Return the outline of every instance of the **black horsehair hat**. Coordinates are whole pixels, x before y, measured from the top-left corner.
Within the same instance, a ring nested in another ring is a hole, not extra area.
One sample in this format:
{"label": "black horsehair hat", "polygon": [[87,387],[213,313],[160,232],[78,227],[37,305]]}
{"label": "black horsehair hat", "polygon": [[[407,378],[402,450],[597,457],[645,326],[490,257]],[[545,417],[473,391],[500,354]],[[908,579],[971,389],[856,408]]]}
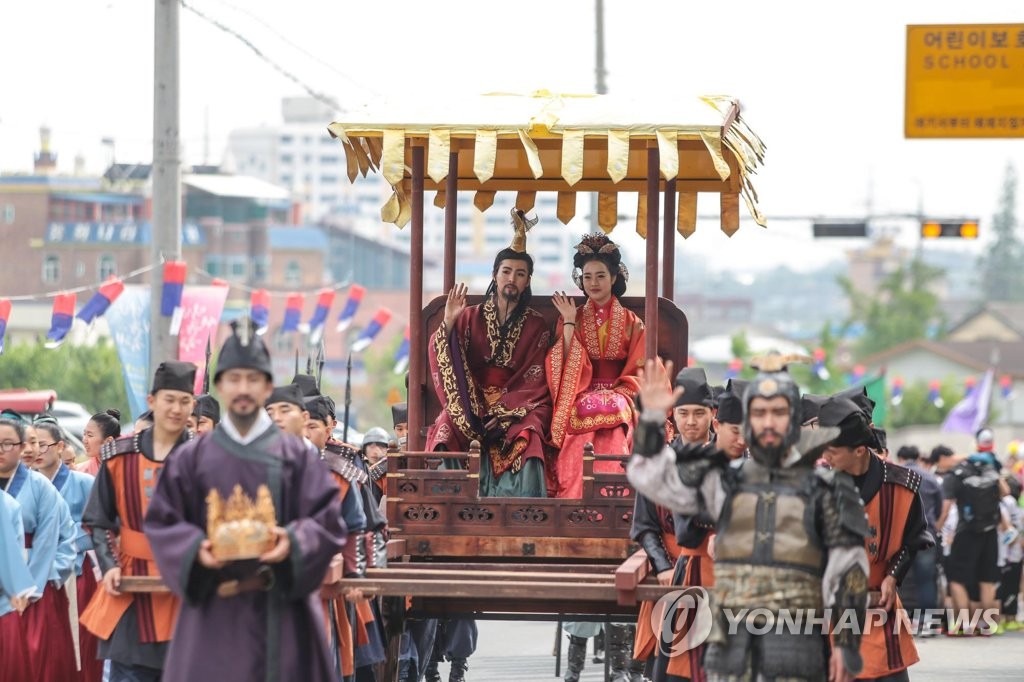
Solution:
{"label": "black horsehair hat", "polygon": [[232,332],[221,348],[218,358],[217,369],[214,378],[215,383],[224,372],[233,369],[249,369],[259,371],[266,375],[269,381],[273,382],[273,371],[269,352],[261,337],[255,334],[255,330],[247,318],[231,322]]}
{"label": "black horsehair hat", "polygon": [[819,427],[839,427],[840,435],[833,441],[834,445],[844,447],[872,446],[876,445],[876,440],[861,406],[849,398],[839,395],[833,396],[822,405],[819,414]]}
{"label": "black horsehair hat", "polygon": [[170,360],[161,363],[157,368],[154,374],[150,395],[154,395],[161,390],[173,390],[185,392],[191,395],[195,389],[195,378],[197,366],[190,362]]}
{"label": "black horsehair hat", "polygon": [[219,423],[220,419],[220,408],[219,404],[215,398],[207,393],[196,397],[195,405],[192,414],[198,418],[206,417],[210,419],[215,423]]}
{"label": "black horsehair hat", "polygon": [[289,385],[275,387],[265,404],[269,406],[276,403],[288,403],[296,406],[301,410],[307,410],[300,387],[294,384],[287,384]]}
{"label": "black horsehair hat", "polygon": [[304,397],[312,397],[320,395],[320,391],[317,382],[316,377],[310,374],[304,374],[298,373],[293,377],[292,384],[298,387]]}
{"label": "black horsehair hat", "polygon": [[743,408],[743,395],[749,382],[732,378],[725,389],[718,397],[718,408],[716,418],[720,423],[735,424],[742,424],[744,415]]}
{"label": "black horsehair hat", "polygon": [[683,388],[683,394],[675,401],[675,407],[687,405],[698,405],[710,408],[714,407],[714,397],[712,389],[707,381],[705,369],[697,367],[687,367],[679,371],[676,376],[674,386]]}
{"label": "black horsehair hat", "polygon": [[395,403],[391,408],[393,420],[393,424],[396,425],[404,423],[408,423],[408,411],[407,402]]}
{"label": "black horsehair hat", "polygon": [[330,410],[326,400],[323,396],[318,395],[304,399],[305,407],[309,414],[310,419],[317,420],[327,424]]}

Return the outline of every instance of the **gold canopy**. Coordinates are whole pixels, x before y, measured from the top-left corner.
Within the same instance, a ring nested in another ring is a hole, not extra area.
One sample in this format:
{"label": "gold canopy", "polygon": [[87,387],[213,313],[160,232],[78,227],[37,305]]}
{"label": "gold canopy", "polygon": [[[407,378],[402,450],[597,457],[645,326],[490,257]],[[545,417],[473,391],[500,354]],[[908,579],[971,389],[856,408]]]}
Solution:
{"label": "gold canopy", "polygon": [[[666,180],[674,180],[678,194],[677,229],[686,238],[695,231],[697,193],[720,194],[722,230],[731,236],[739,227],[739,196],[743,197],[756,223],[766,226],[750,178],[763,161],[764,145],[740,117],[738,100],[723,96],[642,101],[607,95],[565,95],[541,91],[531,95],[491,94],[462,101],[450,98],[369,105],[328,125],[329,134],[341,140],[346,153],[349,180],[379,170],[395,191],[381,210],[382,219],[402,227],[411,219],[411,150],[415,145],[426,148],[425,190],[437,190],[435,205],[444,206],[450,153],[458,150],[457,189],[476,192],[474,203],[482,212],[491,206],[496,191],[516,191],[516,207],[529,211],[537,192],[557,192],[558,218],[565,224],[575,215],[575,192],[598,192],[599,225],[609,233],[616,225],[618,192],[639,192],[639,209],[646,209],[647,148],[658,146],[660,163],[659,189],[664,191]],[[637,210],[637,232],[646,234],[645,210]]]}

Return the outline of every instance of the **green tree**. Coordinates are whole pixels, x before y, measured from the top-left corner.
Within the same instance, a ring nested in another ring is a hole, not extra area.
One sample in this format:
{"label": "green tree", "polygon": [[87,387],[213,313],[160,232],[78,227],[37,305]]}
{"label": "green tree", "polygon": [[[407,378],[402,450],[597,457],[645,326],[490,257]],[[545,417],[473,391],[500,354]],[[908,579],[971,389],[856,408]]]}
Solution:
{"label": "green tree", "polygon": [[943,322],[937,295],[930,289],[930,285],[942,276],[942,272],[937,268],[927,265],[918,258],[901,266],[883,280],[877,292],[872,294],[858,291],[850,279],[841,275],[838,280],[849,302],[850,312],[845,324],[847,330],[854,322],[863,325],[864,333],[856,347],[856,354],[862,357],[884,350],[905,342],[926,338],[932,327]]}
{"label": "green tree", "polygon": [[992,228],[994,239],[978,262],[981,291],[984,301],[1024,301],[1024,270],[1021,265],[1024,254],[1024,245],[1017,232],[1016,204],[1017,176],[1013,163],[1007,165],[998,212],[993,216]]}
{"label": "green tree", "polygon": [[813,365],[797,364],[791,365],[790,372],[805,392],[820,395],[828,395],[839,391],[847,387],[844,372],[836,365],[835,360],[838,354],[838,339],[832,334],[830,322],[825,322],[821,331],[818,342],[814,348],[821,348],[825,353],[825,369],[828,377],[824,379],[813,371]]}
{"label": "green tree", "polygon": [[95,346],[75,346],[66,344],[57,349],[47,349],[41,344],[19,344],[8,347],[0,358],[0,388],[54,389],[60,399],[79,402],[92,412],[97,412],[110,408],[117,408],[127,417],[128,403],[117,352],[111,342],[102,338]]}
{"label": "green tree", "polygon": [[964,386],[962,380],[948,378],[942,381],[939,392],[943,402],[942,407],[938,407],[928,399],[930,390],[928,382],[921,380],[905,386],[900,404],[891,408],[889,414],[890,428],[899,428],[910,425],[924,425],[941,424],[949,412],[964,396]]}
{"label": "green tree", "polygon": [[359,424],[363,431],[374,426],[381,426],[390,432],[392,428],[392,417],[390,409],[389,396],[396,392],[404,400],[406,395],[405,382],[405,373],[398,374],[394,372],[394,356],[403,339],[402,335],[395,335],[388,344],[378,346],[374,345],[363,354],[366,377],[366,384],[358,396],[359,412]]}
{"label": "green tree", "polygon": [[751,379],[756,375],[756,371],[748,364],[753,355],[745,330],[740,330],[731,337],[731,350],[733,358],[737,358],[743,361],[743,366],[737,378],[747,380]]}

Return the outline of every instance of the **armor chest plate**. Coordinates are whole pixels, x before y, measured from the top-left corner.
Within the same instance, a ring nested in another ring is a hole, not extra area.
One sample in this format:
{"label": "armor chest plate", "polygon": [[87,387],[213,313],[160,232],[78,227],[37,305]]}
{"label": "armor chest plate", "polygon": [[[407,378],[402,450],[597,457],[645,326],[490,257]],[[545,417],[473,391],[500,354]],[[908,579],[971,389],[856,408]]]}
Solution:
{"label": "armor chest plate", "polygon": [[747,462],[737,486],[726,503],[720,522],[715,552],[717,562],[731,562],[796,568],[819,574],[823,571],[824,559],[821,542],[815,529],[815,511],[805,476],[791,476],[784,472],[770,472]]}

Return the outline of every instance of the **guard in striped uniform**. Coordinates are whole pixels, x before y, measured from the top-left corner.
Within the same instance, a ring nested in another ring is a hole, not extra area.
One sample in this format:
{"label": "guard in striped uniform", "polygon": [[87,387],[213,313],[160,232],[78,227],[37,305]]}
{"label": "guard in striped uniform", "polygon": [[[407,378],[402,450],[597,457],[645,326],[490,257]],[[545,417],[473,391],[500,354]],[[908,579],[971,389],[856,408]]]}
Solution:
{"label": "guard in striped uniform", "polygon": [[870,449],[876,445],[876,437],[862,408],[849,399],[835,396],[823,405],[819,414],[819,424],[823,427],[838,427],[842,433],[825,449],[824,457],[833,468],[851,475],[863,501],[868,519],[868,533],[865,541],[869,565],[869,609],[880,609],[870,616],[859,646],[864,668],[858,678],[894,682],[910,679],[906,668],[920,660],[910,630],[910,621],[905,615],[897,590],[918,551],[934,546],[934,539],[928,527],[919,492],[921,478],[918,473],[877,456]]}
{"label": "guard in striped uniform", "polygon": [[185,427],[193,408],[193,392],[196,367],[190,362],[166,361],[157,368],[147,401],[153,413],[153,427],[105,444],[101,453],[102,462],[82,518],[82,524],[91,529],[94,547],[103,577],[102,584],[81,616],[81,623],[99,639],[98,656],[111,661],[111,682],[159,680],[179,608],[179,600],[172,593],[123,593],[119,589],[122,576],[159,576],[150,544],[143,532],[143,520],[167,457],[193,436]]}

